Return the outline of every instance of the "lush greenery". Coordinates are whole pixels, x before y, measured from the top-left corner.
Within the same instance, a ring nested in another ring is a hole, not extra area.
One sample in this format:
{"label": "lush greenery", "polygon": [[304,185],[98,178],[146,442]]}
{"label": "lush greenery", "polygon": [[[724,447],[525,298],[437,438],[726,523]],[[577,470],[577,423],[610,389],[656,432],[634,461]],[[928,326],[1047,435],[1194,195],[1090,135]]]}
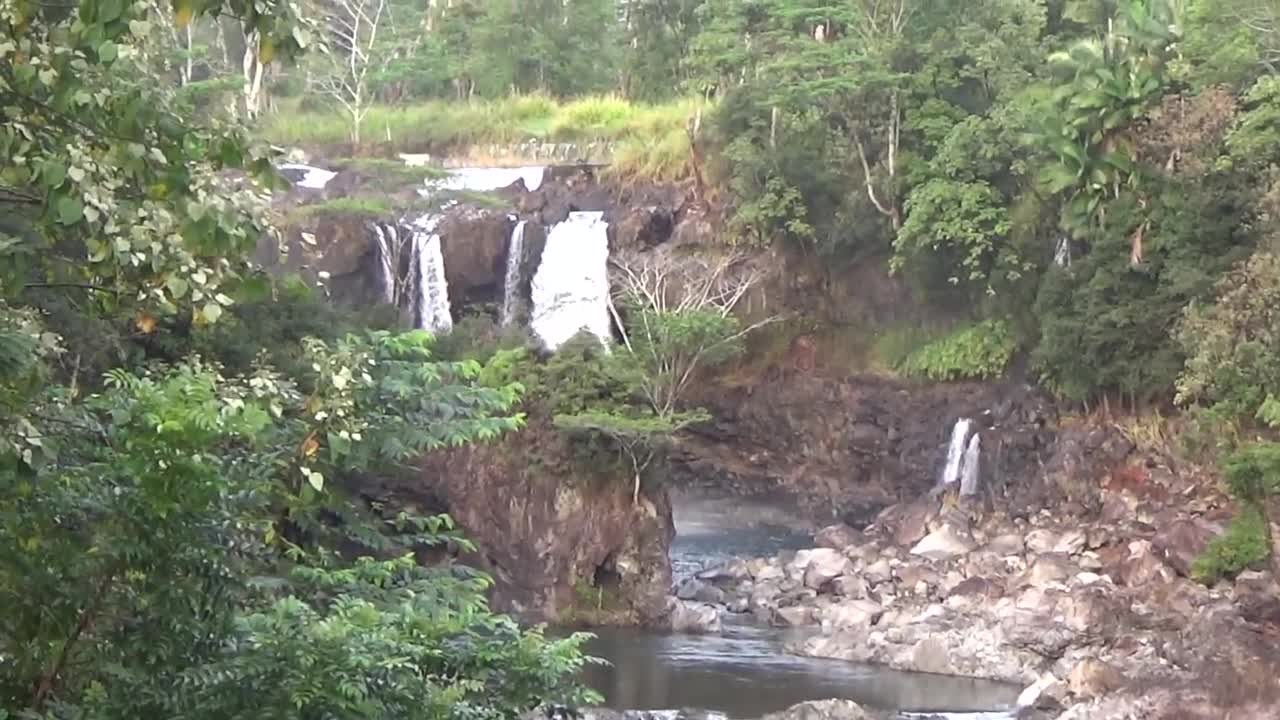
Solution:
{"label": "lush greenery", "polygon": [[954,332],[940,339],[931,342],[909,353],[901,363],[900,368],[905,374],[939,380],[978,379],[999,377],[1008,365],[1016,348],[1016,342],[1008,325],[1002,321],[990,320]]}
{"label": "lush greenery", "polygon": [[239,33],[253,66],[296,57],[312,36],[286,3],[178,3],[163,10],[149,4],[88,0],[77,6],[0,2],[0,92],[5,118],[0,143],[0,552],[0,716],[42,718],[513,718],[543,702],[585,699],[573,679],[582,663],[579,635],[553,641],[487,610],[487,579],[447,560],[470,547],[447,519],[362,500],[345,488],[357,475],[405,472],[410,461],[434,449],[483,441],[520,428],[519,386],[482,379],[479,363],[436,361],[430,334],[372,329],[377,319],[344,317],[294,280],[261,277],[248,260],[267,228],[264,201],[273,177],[268,152],[251,144],[234,114],[206,113],[192,123],[194,60],[181,66],[182,88],[166,84],[169,43],[193,42],[195,26]]}

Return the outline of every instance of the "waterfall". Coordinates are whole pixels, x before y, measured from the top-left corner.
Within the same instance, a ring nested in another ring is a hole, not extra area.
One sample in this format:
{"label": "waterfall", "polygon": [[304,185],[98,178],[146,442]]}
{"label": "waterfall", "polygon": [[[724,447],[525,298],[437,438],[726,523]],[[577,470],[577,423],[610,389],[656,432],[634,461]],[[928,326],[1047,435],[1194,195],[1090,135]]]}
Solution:
{"label": "waterfall", "polygon": [[1069,239],[1065,234],[1059,238],[1055,247],[1054,258],[1054,264],[1061,267],[1069,267],[1071,264],[1071,248]]}
{"label": "waterfall", "polygon": [[439,335],[453,330],[445,268],[440,238],[434,231],[440,216],[424,215],[412,223],[411,250],[411,265],[416,274],[414,305],[417,328],[429,330]]}
{"label": "waterfall", "polygon": [[946,463],[939,484],[945,486],[955,483],[960,479],[962,466],[966,450],[966,441],[968,437],[971,421],[967,418],[959,418],[954,425],[948,450]]}
{"label": "waterfall", "polygon": [[960,496],[970,496],[978,494],[978,489],[980,466],[980,434],[975,433],[970,440],[964,454],[960,478]]}
{"label": "waterfall", "polygon": [[601,212],[572,212],[565,221],[554,226],[548,234],[540,263],[533,277],[531,293],[532,305],[531,329],[547,349],[554,350],[584,329],[607,344],[611,338],[612,326],[608,307],[609,287],[607,272],[608,250],[607,225]]}
{"label": "waterfall", "polygon": [[378,260],[379,280],[383,301],[388,304],[395,304],[396,300],[395,274],[396,270],[395,255],[397,242],[399,237],[398,229],[394,226],[386,225],[382,223],[374,223],[373,228],[375,237]]}
{"label": "waterfall", "polygon": [[[509,187],[516,182],[522,180],[526,189],[531,192],[540,188],[543,182],[546,168],[542,165],[510,168],[450,168],[445,177],[427,179],[424,183],[426,187],[420,190],[419,194],[428,197],[441,190],[482,192],[488,192]],[[410,158],[405,158],[408,164]]]}
{"label": "waterfall", "polygon": [[303,164],[287,163],[278,166],[278,170],[285,171],[291,180],[296,175],[297,179],[293,181],[296,186],[311,189],[322,189],[338,174],[335,172]]}
{"label": "waterfall", "polygon": [[511,234],[507,250],[507,258],[504,282],[503,300],[500,313],[500,324],[505,327],[511,324],[519,311],[521,303],[520,294],[523,244],[526,221],[519,221]]}

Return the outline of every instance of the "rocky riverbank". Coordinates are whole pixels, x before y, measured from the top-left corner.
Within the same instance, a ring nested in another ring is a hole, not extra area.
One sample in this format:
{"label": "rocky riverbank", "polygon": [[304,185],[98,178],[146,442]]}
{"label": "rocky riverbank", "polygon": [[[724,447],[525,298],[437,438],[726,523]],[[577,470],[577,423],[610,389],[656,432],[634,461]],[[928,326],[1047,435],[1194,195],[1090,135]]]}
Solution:
{"label": "rocky riverbank", "polygon": [[705,571],[677,586],[673,618],[682,628],[714,632],[724,613],[751,613],[759,622],[807,628],[812,634],[789,647],[798,654],[884,664],[897,669],[995,679],[1024,684],[1021,716],[1072,720],[1116,718],[1275,718],[1280,707],[1280,605],[1274,579],[1268,572],[1251,572],[1208,588],[1188,578],[1192,561],[1228,518],[1231,508],[1211,481],[1157,453],[1137,451],[1114,429],[1066,430],[1042,470],[1003,500],[930,495],[889,507],[862,530],[836,524],[817,534],[815,548],[763,558],[745,558]]}

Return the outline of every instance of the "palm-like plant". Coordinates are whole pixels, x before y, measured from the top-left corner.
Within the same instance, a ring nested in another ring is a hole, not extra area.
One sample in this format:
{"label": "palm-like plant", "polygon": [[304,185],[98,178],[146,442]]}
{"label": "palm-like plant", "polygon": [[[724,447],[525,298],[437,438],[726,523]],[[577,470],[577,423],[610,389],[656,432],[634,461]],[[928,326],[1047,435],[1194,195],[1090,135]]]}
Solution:
{"label": "palm-like plant", "polygon": [[[1048,58],[1055,78],[1061,83],[1053,94],[1048,112],[1042,118],[1032,140],[1047,150],[1053,159],[1041,168],[1039,179],[1048,193],[1064,196],[1061,222],[1064,229],[1076,236],[1105,222],[1106,202],[1132,192],[1140,207],[1145,205],[1142,174],[1130,128],[1161,95],[1165,86],[1163,70],[1178,34],[1171,0],[1134,0],[1121,6],[1102,37],[1082,40]],[[1132,261],[1141,261],[1144,223],[1133,233]]]}

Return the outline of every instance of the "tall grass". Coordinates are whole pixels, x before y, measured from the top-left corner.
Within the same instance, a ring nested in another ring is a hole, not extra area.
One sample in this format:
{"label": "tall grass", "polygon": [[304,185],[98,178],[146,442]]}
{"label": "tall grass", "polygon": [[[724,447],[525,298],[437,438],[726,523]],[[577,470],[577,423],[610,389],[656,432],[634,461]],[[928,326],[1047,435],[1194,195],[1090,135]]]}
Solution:
{"label": "tall grass", "polygon": [[699,110],[701,100],[681,99],[658,105],[641,104],[613,95],[589,96],[563,102],[541,95],[524,95],[502,99],[465,102],[430,101],[406,107],[373,106],[362,124],[360,148],[350,148],[348,117],[341,113],[303,110],[297,101],[282,103],[280,109],[264,120],[261,131],[272,143],[364,155],[382,155],[399,152],[446,153],[479,144],[513,144],[527,141],[578,142],[606,141],[615,143],[617,171],[624,176],[666,180],[680,179],[689,173],[690,154],[685,125]]}

